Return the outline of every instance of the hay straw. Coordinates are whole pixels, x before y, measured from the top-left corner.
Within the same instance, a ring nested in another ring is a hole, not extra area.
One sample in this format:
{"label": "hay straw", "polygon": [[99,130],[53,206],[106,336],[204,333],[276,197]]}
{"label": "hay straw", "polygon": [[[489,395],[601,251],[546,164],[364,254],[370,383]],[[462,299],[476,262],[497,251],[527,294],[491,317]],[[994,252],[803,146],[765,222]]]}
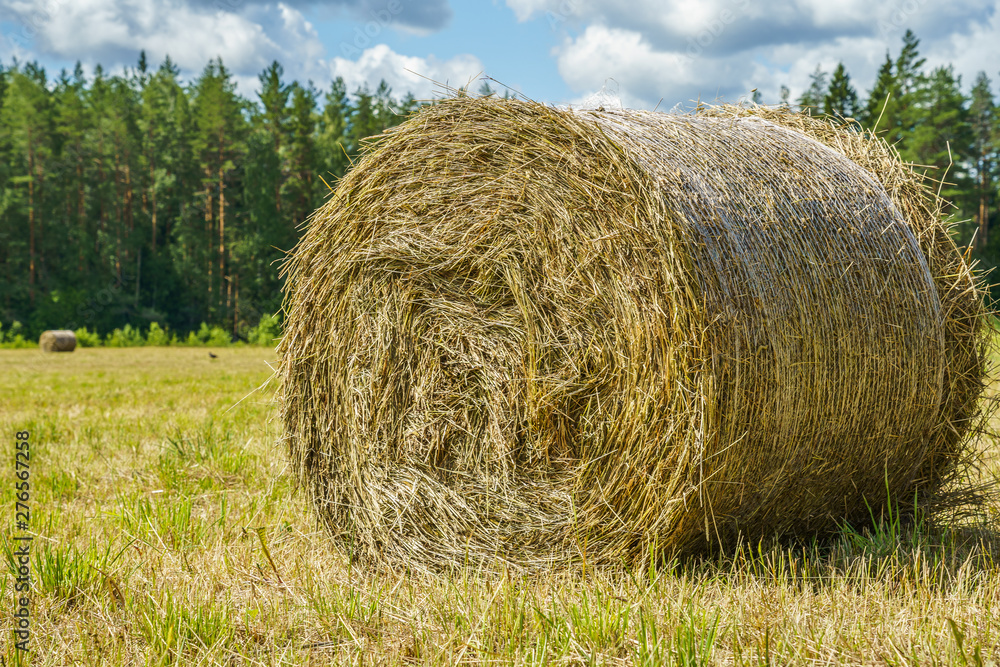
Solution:
{"label": "hay straw", "polygon": [[70,330],[47,330],[40,335],[39,342],[40,349],[45,352],[71,352],[75,350],[76,344],[76,337],[74,332]]}
{"label": "hay straw", "polygon": [[287,326],[280,345],[281,413],[292,464],[323,522],[357,559],[429,569],[463,565],[533,568],[574,561],[606,563],[663,557],[770,535],[806,534],[864,518],[890,500],[938,489],[956,467],[982,390],[984,319],[980,290],[941,222],[940,203],[882,141],[801,116],[766,109],[714,108],[689,116],[629,111],[560,111],[530,102],[459,97],[430,107],[379,140],[316,213],[287,266]]}

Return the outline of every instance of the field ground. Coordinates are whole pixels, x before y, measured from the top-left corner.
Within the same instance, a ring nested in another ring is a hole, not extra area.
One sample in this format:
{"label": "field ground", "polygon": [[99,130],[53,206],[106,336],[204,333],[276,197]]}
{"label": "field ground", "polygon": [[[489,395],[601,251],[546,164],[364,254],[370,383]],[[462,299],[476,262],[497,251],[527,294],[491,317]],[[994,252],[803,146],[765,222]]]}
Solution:
{"label": "field ground", "polygon": [[[273,351],[256,348],[220,348],[211,360],[204,348],[79,349],[72,354],[43,354],[33,350],[0,351],[3,384],[0,422],[9,450],[0,500],[11,518],[5,522],[0,587],[5,625],[10,622],[17,565],[13,553],[15,431],[31,430],[32,571],[30,665],[432,664],[913,664],[978,665],[1000,661],[1000,536],[990,528],[1000,524],[1000,506],[982,507],[983,524],[959,526],[929,519],[907,526],[889,520],[873,531],[845,530],[822,544],[758,546],[729,558],[657,567],[495,580],[470,572],[445,580],[351,570],[344,556],[329,544],[287,474],[274,423],[273,384],[251,394],[269,378]],[[3,664],[19,664],[10,629],[4,631]],[[992,456],[982,475],[1000,481],[1000,457]]]}

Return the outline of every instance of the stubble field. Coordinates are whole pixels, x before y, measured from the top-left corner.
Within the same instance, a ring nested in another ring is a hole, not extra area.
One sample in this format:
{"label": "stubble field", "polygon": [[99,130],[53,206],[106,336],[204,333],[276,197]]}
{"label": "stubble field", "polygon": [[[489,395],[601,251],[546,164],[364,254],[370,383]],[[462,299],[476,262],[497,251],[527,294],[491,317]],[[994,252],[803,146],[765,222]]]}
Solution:
{"label": "stubble field", "polygon": [[[873,530],[844,527],[836,536],[819,542],[752,545],[726,557],[661,565],[498,579],[470,571],[441,579],[357,569],[330,543],[288,475],[274,417],[274,383],[267,384],[274,352],[258,348],[219,348],[211,359],[204,348],[80,349],[71,354],[43,354],[34,350],[0,351],[3,386],[0,419],[7,449],[0,502],[5,514],[0,588],[5,622],[3,664],[61,665],[524,664],[738,664],[908,664],[983,665],[1000,661],[1000,504],[981,506],[975,521],[920,515],[914,524],[886,516]],[[18,568],[15,520],[15,433],[30,431],[31,585],[29,654],[16,650],[12,624]],[[1000,482],[1000,457],[991,449],[984,454],[980,481]]]}

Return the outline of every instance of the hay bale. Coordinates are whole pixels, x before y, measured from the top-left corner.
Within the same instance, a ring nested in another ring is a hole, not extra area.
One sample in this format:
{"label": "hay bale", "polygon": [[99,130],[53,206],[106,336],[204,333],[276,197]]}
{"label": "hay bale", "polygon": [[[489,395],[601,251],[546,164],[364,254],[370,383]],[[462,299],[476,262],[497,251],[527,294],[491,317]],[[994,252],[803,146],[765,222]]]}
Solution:
{"label": "hay bale", "polygon": [[765,109],[714,108],[689,116],[633,111],[561,111],[531,103],[461,97],[428,108],[381,139],[316,213],[287,266],[286,332],[280,343],[281,415],[292,465],[326,526],[358,558],[433,569],[466,563],[506,563],[527,568],[578,559],[608,563],[683,553],[765,536],[812,533],[877,514],[888,497],[910,503],[916,491],[932,492],[946,481],[964,450],[983,384],[984,315],[980,289],[941,222],[940,203],[882,141],[798,115]]}
{"label": "hay bale", "polygon": [[75,350],[76,344],[76,337],[74,332],[70,330],[49,330],[42,333],[39,340],[40,349],[44,352],[71,352]]}

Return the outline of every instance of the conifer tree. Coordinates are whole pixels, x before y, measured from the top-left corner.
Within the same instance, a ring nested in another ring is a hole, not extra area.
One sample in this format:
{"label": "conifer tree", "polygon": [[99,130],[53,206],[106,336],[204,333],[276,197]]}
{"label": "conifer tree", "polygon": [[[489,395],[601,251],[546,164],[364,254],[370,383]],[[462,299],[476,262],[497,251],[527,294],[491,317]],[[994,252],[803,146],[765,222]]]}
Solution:
{"label": "conifer tree", "polygon": [[903,38],[903,46],[900,53],[895,62],[895,79],[901,98],[911,94],[921,85],[923,77],[922,68],[927,60],[919,55],[919,40],[911,30],[907,30]]}
{"label": "conifer tree", "polygon": [[[283,68],[276,60],[258,76],[261,87],[258,94],[261,102],[261,113],[256,115],[256,125],[265,131],[273,144],[273,154],[279,157],[279,170],[283,170],[281,164],[282,149],[286,139],[289,110],[288,105],[290,88],[283,80]],[[275,180],[275,191],[273,200],[275,207],[275,214],[280,217],[282,213],[281,187],[286,177],[282,176]]]}
{"label": "conifer tree", "polygon": [[948,177],[950,181],[963,178],[965,174],[965,168],[960,159],[956,159],[956,150],[960,157],[972,143],[972,136],[966,104],[968,98],[961,92],[961,78],[955,75],[951,66],[937,68],[928,76],[922,76],[920,86],[908,92],[909,103],[905,113],[906,124],[900,129],[902,158],[919,165],[932,165],[940,170],[939,179],[945,169],[949,169]]}
{"label": "conifer tree", "polygon": [[895,109],[898,102],[898,88],[894,72],[894,65],[888,51],[876,77],[873,88],[869,93],[867,101],[861,113],[861,121],[864,126],[877,134],[882,134],[892,124],[892,120],[895,116]]}
{"label": "conifer tree", "polygon": [[235,84],[220,58],[210,62],[194,85],[192,107],[195,128],[192,147],[201,169],[202,208],[205,224],[205,251],[206,281],[205,290],[209,311],[219,321],[228,323],[234,296],[226,251],[227,223],[233,224],[227,187],[243,150],[242,142],[245,133],[244,102],[235,92]]}
{"label": "conifer tree", "polygon": [[290,142],[288,148],[289,175],[286,186],[291,206],[290,212],[293,224],[297,225],[304,221],[318,203],[317,198],[320,192],[316,185],[319,181],[316,176],[321,166],[316,153],[316,127],[317,123],[316,102],[318,94],[310,82],[307,86],[293,83],[289,123]]}
{"label": "conifer tree", "polygon": [[888,127],[887,138],[893,144],[905,143],[908,134],[913,131],[923,112],[920,106],[928,84],[927,77],[922,68],[926,60],[919,53],[919,41],[911,30],[907,30],[903,38],[903,46],[894,64],[895,90],[896,103],[892,109],[893,113],[892,122]]}
{"label": "conifer tree", "polygon": [[81,63],[77,61],[71,79],[64,71],[58,80],[54,93],[55,133],[61,138],[60,182],[65,202],[64,221],[70,247],[75,248],[75,279],[82,288],[90,275],[92,260],[87,241],[92,234],[87,214],[87,183],[89,175],[87,136],[93,121],[85,99],[85,80]]}
{"label": "conifer tree", "polygon": [[839,62],[833,73],[826,95],[824,96],[823,109],[824,114],[837,116],[843,118],[854,118],[858,111],[858,99],[856,91],[851,84],[850,79],[843,62]]}
{"label": "conifer tree", "polygon": [[319,133],[317,138],[319,155],[325,172],[324,177],[332,186],[334,180],[343,176],[349,164],[348,157],[348,125],[351,109],[344,79],[338,76],[331,84],[330,91],[324,96],[324,106],[319,125]]}
{"label": "conifer tree", "polygon": [[[10,164],[10,183],[17,203],[11,219],[13,223],[9,228],[11,246],[25,245],[27,283],[26,289],[29,305],[34,307],[40,270],[45,266],[44,255],[38,252],[44,248],[44,199],[51,140],[51,107],[45,72],[35,63],[29,63],[22,68],[14,68],[5,91],[3,107],[0,111],[0,143],[4,143]],[[24,261],[15,259],[15,266]]]}
{"label": "conifer tree", "polygon": [[798,104],[801,110],[807,110],[812,113],[817,113],[822,110],[823,104],[827,91],[827,73],[823,71],[818,64],[816,69],[810,76],[810,85],[799,99]]}
{"label": "conifer tree", "polygon": [[362,141],[375,133],[377,121],[373,104],[373,97],[366,83],[357,89],[354,94],[355,100],[354,107],[350,116],[348,136],[350,137],[350,147],[349,152],[353,158],[359,153]]}
{"label": "conifer tree", "polygon": [[974,200],[971,207],[974,211],[974,221],[977,229],[976,244],[978,248],[985,248],[990,239],[990,214],[991,200],[995,198],[997,187],[997,146],[994,129],[999,121],[991,87],[991,81],[985,72],[979,72],[971,92],[971,100],[969,111],[972,141],[971,152],[972,170],[975,183],[974,192]]}

